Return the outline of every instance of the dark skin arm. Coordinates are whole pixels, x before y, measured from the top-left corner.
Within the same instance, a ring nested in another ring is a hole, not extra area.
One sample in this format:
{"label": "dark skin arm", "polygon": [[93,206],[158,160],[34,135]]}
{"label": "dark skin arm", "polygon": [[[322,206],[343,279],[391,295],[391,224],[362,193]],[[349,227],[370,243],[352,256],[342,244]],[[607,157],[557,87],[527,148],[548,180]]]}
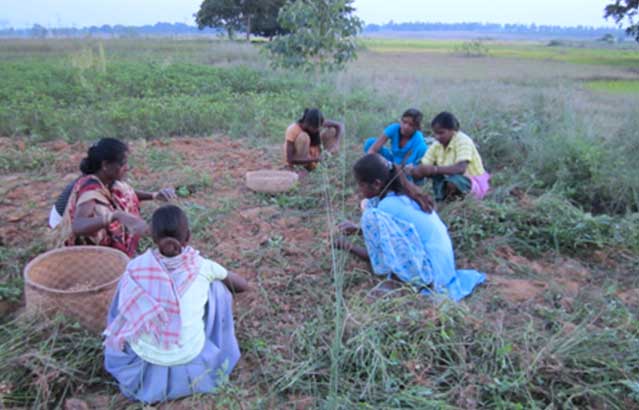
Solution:
{"label": "dark skin arm", "polygon": [[333,244],[335,248],[348,251],[361,259],[365,261],[370,261],[370,259],[366,249],[361,246],[353,244],[349,238],[343,236],[339,236],[334,239]]}
{"label": "dark skin arm", "polygon": [[344,124],[333,120],[324,120],[323,126],[327,128],[335,128],[335,143],[333,147],[329,152],[335,153],[339,147],[339,143],[344,133]]}
{"label": "dark skin arm", "polygon": [[424,165],[420,165],[409,170],[411,176],[418,179],[431,176],[438,175],[448,175],[463,174],[465,173],[469,163],[469,161],[462,161],[453,165],[447,166]]}
{"label": "dark skin arm", "polygon": [[362,236],[363,234],[359,226],[354,223],[350,221],[343,221],[345,222],[341,222],[338,226],[338,230],[339,230],[341,234],[348,236],[349,235],[357,235]]}
{"label": "dark skin arm", "polygon": [[248,283],[245,278],[243,278],[240,274],[230,271],[229,270],[227,277],[222,281],[232,293],[240,293],[248,291],[250,288]]}
{"label": "dark skin arm", "polygon": [[138,191],[136,190],[135,192],[137,197],[139,201],[144,201],[153,200],[153,193],[149,192],[142,191]]}
{"label": "dark skin arm", "polygon": [[286,141],[286,146],[287,162],[292,165],[305,165],[313,163],[320,162],[320,159],[293,159],[293,156],[295,151],[295,147],[294,143],[290,141]]}
{"label": "dark skin arm", "polygon": [[385,135],[387,134],[382,134],[376,141],[369,149],[367,153],[370,154],[374,153],[378,153],[381,148],[385,145],[388,140],[388,136]]}
{"label": "dark skin arm", "polygon": [[145,221],[138,217],[122,211],[114,211],[111,220],[106,222],[101,215],[94,215],[96,201],[89,201],[78,206],[72,224],[73,233],[78,236],[89,236],[102,229],[106,228],[111,221],[116,220],[123,224],[134,234],[142,235],[146,233],[147,227]]}
{"label": "dark skin arm", "polygon": [[135,191],[137,197],[139,201],[146,201],[150,200],[159,199],[165,201],[177,198],[174,189],[170,188],[165,188],[157,192]]}

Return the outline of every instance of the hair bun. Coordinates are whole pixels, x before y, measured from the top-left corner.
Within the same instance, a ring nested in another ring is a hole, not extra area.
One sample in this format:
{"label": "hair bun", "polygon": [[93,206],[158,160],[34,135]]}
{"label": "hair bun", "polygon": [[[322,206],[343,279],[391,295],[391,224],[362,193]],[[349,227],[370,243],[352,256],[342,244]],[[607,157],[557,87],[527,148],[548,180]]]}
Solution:
{"label": "hair bun", "polygon": [[176,238],[170,237],[164,237],[158,241],[158,246],[161,254],[168,257],[173,257],[179,255],[182,251],[182,247],[180,243]]}

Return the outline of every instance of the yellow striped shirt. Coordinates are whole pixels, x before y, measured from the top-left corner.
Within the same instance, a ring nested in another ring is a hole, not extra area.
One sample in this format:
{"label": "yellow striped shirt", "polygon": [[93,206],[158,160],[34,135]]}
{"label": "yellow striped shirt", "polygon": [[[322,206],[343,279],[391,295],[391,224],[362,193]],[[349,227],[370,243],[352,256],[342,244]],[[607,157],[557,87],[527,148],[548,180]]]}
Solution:
{"label": "yellow striped shirt", "polygon": [[447,166],[454,165],[463,161],[468,161],[468,166],[465,174],[468,176],[478,176],[484,174],[485,172],[481,158],[477,149],[471,138],[462,132],[458,130],[451,139],[447,147],[444,147],[440,142],[435,142],[427,151],[423,158],[421,163],[425,165]]}

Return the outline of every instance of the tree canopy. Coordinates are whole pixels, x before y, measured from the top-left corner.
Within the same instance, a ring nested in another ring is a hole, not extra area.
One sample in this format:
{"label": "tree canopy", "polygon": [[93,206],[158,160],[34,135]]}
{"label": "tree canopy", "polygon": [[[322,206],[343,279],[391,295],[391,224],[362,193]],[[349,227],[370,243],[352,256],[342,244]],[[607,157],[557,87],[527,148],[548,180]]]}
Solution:
{"label": "tree canopy", "polygon": [[247,34],[247,38],[251,34],[268,37],[272,37],[285,32],[279,24],[277,18],[280,9],[284,4],[286,0],[204,0],[195,16],[199,28],[210,27],[219,27],[223,28],[227,31],[229,38],[233,38],[234,33],[238,31],[243,31]]}
{"label": "tree canopy", "polygon": [[280,11],[278,19],[280,25],[290,33],[277,36],[267,47],[276,66],[295,68],[303,68],[310,71],[317,70],[322,71],[342,68],[346,63],[356,58],[356,37],[362,29],[363,21],[354,15],[353,0],[289,0]]}
{"label": "tree canopy", "polygon": [[635,20],[638,16],[639,10],[639,0],[616,0],[615,2],[606,6],[605,11],[605,17],[614,19],[616,23],[621,24],[626,21],[628,25],[626,29],[627,34],[635,38],[635,40],[639,42],[639,23]]}

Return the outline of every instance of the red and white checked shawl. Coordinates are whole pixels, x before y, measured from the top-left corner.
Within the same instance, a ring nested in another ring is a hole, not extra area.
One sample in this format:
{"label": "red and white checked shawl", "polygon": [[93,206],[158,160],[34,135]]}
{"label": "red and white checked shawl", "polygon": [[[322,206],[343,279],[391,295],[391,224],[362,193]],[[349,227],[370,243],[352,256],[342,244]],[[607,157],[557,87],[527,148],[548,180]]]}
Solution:
{"label": "red and white checked shawl", "polygon": [[158,345],[167,348],[178,343],[181,329],[180,307],[179,299],[192,284],[200,269],[200,253],[190,247],[186,247],[180,255],[170,258],[164,257],[156,250],[150,250],[130,261],[119,283],[118,315],[102,334],[106,336],[105,345],[122,351],[125,341],[131,341],[146,333],[153,335]]}

